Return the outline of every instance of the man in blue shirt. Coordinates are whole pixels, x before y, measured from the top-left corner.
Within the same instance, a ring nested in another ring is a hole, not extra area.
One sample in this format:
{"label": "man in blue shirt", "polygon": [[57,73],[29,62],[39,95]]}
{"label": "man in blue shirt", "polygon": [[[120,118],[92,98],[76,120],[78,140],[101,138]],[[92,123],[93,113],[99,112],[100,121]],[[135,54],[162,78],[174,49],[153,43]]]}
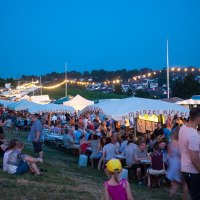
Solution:
{"label": "man in blue shirt", "polygon": [[33,114],[31,117],[33,123],[30,131],[29,138],[30,140],[33,144],[33,146],[35,153],[39,154],[39,157],[42,158],[43,158],[43,147],[42,149],[43,143],[43,135],[42,137],[43,126],[41,122],[38,118],[38,114]]}
{"label": "man in blue shirt", "polygon": [[75,144],[80,144],[80,139],[82,135],[80,131],[79,132],[79,128],[78,125],[75,125],[74,136]]}
{"label": "man in blue shirt", "polygon": [[165,124],[163,131],[164,131],[164,135],[167,141],[170,142],[171,142],[171,137],[170,139],[171,135],[171,130],[170,129],[166,127],[166,126]]}

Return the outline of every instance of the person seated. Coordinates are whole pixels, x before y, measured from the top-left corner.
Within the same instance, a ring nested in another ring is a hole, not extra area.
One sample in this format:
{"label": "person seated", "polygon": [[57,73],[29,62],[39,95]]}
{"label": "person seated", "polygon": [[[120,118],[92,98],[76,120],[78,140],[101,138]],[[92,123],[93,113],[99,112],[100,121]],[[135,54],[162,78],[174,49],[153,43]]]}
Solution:
{"label": "person seated", "polygon": [[122,153],[126,147],[128,143],[127,137],[124,135],[122,135],[121,138],[122,141],[119,148],[119,153]]}
{"label": "person seated", "polygon": [[89,137],[92,133],[92,131],[88,129],[86,129],[86,135],[85,133],[86,140],[89,140]]}
{"label": "person seated", "polygon": [[91,141],[90,139],[91,148],[92,154],[91,152],[90,159],[92,167],[94,166],[94,159],[98,159],[99,158],[98,155],[98,150],[99,142],[98,137],[95,133],[95,135],[93,135],[93,139]]}
{"label": "person seated", "polygon": [[165,139],[163,139],[158,142],[159,144],[159,151],[162,152],[165,165],[166,163],[167,165],[167,144]]}
{"label": "person seated", "polygon": [[0,134],[4,134],[3,125],[4,127],[5,123],[0,116]]}
{"label": "person seated", "polygon": [[95,129],[95,127],[93,123],[89,121],[87,123],[87,128],[90,130],[94,131]]}
{"label": "person seated", "polygon": [[6,120],[6,127],[9,133],[10,132],[12,135],[12,121],[10,117]]}
{"label": "person seated", "polygon": [[136,144],[135,145],[133,140],[129,140],[127,145],[121,155],[125,156],[126,158],[126,166],[128,167],[132,167],[135,163],[136,165],[135,155],[138,149],[138,147]]}
{"label": "person seated", "polygon": [[54,133],[59,134],[61,134],[61,124],[57,124],[54,128]]}
{"label": "person seated", "polygon": [[150,141],[148,145],[148,150],[149,152],[153,152],[153,147],[154,145],[157,141],[157,139],[155,135],[153,134],[151,134],[150,139]]}
{"label": "person seated", "polygon": [[42,163],[43,161],[43,159],[39,158],[34,158],[28,155],[22,153],[22,151],[24,148],[24,143],[19,141],[18,141],[16,145],[16,147],[10,154],[8,158],[8,163],[7,161],[8,167],[8,173],[12,174],[21,175],[29,171],[29,170],[36,175],[41,175],[41,173],[38,168],[37,169],[36,163]]}
{"label": "person seated", "polygon": [[7,164],[10,153],[15,149],[16,145],[18,140],[14,139],[10,141],[9,144],[9,145],[5,153],[4,152],[3,163],[3,171],[8,172],[8,164]]}
{"label": "person seated", "polygon": [[80,154],[83,153],[81,154],[85,154],[87,150],[88,146],[89,148],[89,143],[91,143],[87,141],[85,135],[83,135],[81,136],[80,145]]}
{"label": "person seated", "polygon": [[117,151],[119,151],[120,143],[118,139],[117,141],[117,137],[113,134],[111,137],[112,144],[113,143],[116,147]]}
{"label": "person seated", "polygon": [[80,145],[78,145],[74,144],[73,138],[72,137],[69,133],[69,129],[65,129],[65,133],[63,137],[63,141],[65,149],[66,148],[74,148],[79,149],[80,147]]}
{"label": "person seated", "polygon": [[79,132],[79,127],[76,123],[74,133],[74,138],[75,144],[79,145],[80,143],[80,139],[82,135],[80,131]]}
{"label": "person seated", "polygon": [[5,152],[7,150],[8,144],[7,146],[8,143],[6,139],[4,134],[2,132],[0,135],[0,157],[3,157]]}
{"label": "person seated", "polygon": [[136,163],[137,164],[133,165],[133,169],[136,170],[136,174],[137,176],[138,182],[140,185],[143,184],[143,177],[145,173],[144,170],[144,165],[142,165],[141,161],[143,160],[147,160],[148,158],[148,153],[146,147],[147,149],[146,143],[145,141],[141,141],[139,144],[139,147],[135,153],[134,158],[136,162]]}
{"label": "person seated", "polygon": [[150,141],[150,131],[145,131],[147,132],[143,134],[145,142],[146,142],[146,145],[149,145]]}
{"label": "person seated", "polygon": [[104,145],[105,147],[106,141],[106,134],[102,131],[101,130],[101,134],[102,136],[100,140],[99,139],[98,150],[98,155],[100,159],[98,163],[98,169],[99,171],[104,168],[103,157],[102,158],[103,150]]}
{"label": "person seated", "polygon": [[158,175],[165,174],[165,168],[163,159],[163,155],[162,152],[159,151],[159,144],[157,143],[155,143],[153,147],[153,154],[152,152],[150,156],[151,166],[152,167],[147,170],[148,178],[148,187],[151,187],[151,175]]}
{"label": "person seated", "polygon": [[118,153],[116,146],[112,143],[112,141],[110,137],[106,138],[106,144],[103,148],[103,155],[102,155],[104,162],[106,162],[112,159],[113,158],[115,158]]}

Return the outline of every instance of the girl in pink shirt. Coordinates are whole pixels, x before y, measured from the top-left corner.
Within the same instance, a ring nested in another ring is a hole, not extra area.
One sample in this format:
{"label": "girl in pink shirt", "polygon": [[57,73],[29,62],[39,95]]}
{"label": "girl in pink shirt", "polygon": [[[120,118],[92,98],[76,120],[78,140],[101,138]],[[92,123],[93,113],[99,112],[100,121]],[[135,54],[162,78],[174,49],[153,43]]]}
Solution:
{"label": "girl in pink shirt", "polygon": [[111,159],[106,165],[108,174],[110,177],[110,179],[104,184],[105,190],[105,199],[108,200],[133,200],[133,197],[131,193],[130,186],[128,181],[123,179],[121,180],[119,180],[119,174],[122,170],[121,162],[117,159]]}

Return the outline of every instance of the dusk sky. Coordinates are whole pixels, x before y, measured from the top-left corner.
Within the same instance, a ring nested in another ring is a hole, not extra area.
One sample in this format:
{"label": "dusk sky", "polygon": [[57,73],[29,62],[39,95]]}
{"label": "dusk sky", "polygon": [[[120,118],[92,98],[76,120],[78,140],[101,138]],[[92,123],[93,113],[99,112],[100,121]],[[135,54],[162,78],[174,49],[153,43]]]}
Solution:
{"label": "dusk sky", "polygon": [[28,75],[32,74],[39,75],[54,71],[63,72],[65,62],[67,62],[69,71],[76,70],[81,71],[103,68],[107,70],[114,70],[123,68],[130,69],[149,67],[155,69],[159,69],[166,66],[166,39],[169,38],[169,47],[170,65],[193,66],[200,67],[200,0],[19,0],[0,0],[0,77],[18,77],[24,74]]}

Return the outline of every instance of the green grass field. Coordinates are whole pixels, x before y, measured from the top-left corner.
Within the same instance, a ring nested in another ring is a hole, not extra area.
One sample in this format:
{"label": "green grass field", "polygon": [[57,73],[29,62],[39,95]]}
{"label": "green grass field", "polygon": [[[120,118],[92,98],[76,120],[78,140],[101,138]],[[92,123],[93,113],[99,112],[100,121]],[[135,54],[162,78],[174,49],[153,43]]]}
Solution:
{"label": "green grass field", "polygon": [[[114,98],[115,99],[119,99],[127,97],[126,95],[120,95],[112,93],[113,94],[105,94],[101,92],[97,91],[92,91],[86,90],[84,86],[81,86],[69,84],[68,87],[68,95],[74,96],[78,94],[84,97],[85,98],[92,100],[105,99],[110,99]],[[43,94],[47,94],[49,95],[51,99],[58,99],[65,96],[65,87],[64,85],[54,89],[50,90],[46,89],[43,89]]]}
{"label": "green grass field", "polygon": [[[44,163],[39,165],[40,168],[44,168],[48,170],[48,172],[44,173],[43,176],[34,176],[30,174],[26,174],[22,176],[10,175],[1,171],[0,172],[0,199],[5,200],[77,200],[99,200],[104,199],[103,192],[103,183],[107,178],[105,174],[94,169],[90,167],[84,168],[79,168],[77,164],[78,162],[78,157],[70,156],[60,150],[51,147],[45,146],[44,149]],[[145,186],[139,186],[135,183],[131,181],[131,189],[134,195],[135,200],[163,200],[168,199],[168,188],[159,189],[157,188],[153,189],[149,189]],[[7,135],[8,138],[16,138],[26,143],[25,152],[30,155],[34,155],[31,143],[26,140],[27,136],[27,132],[20,135],[22,136],[15,135],[9,136]],[[178,196],[177,200],[181,198]]]}

